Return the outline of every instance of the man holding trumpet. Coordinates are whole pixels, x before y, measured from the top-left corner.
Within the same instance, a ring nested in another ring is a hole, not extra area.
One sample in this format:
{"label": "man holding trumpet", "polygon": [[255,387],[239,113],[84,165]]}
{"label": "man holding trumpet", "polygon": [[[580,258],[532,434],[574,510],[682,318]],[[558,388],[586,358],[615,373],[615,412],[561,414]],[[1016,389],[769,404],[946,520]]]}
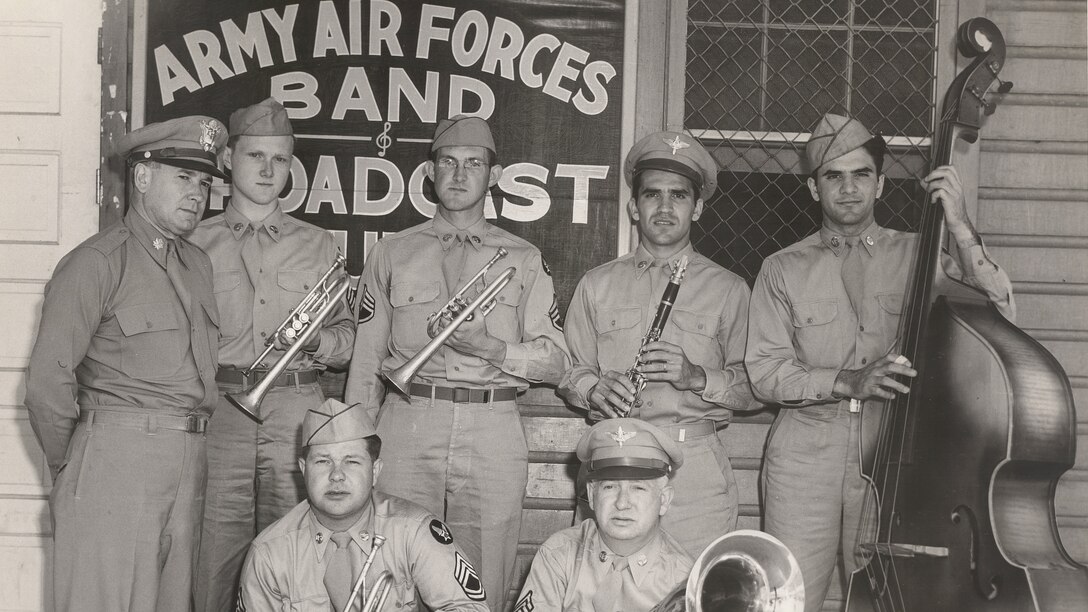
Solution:
{"label": "man holding trumpet", "polygon": [[[532,382],[557,382],[568,363],[552,281],[538,249],[529,243],[488,223],[483,217],[487,190],[498,182],[503,168],[496,163],[496,147],[488,124],[480,118],[459,116],[439,122],[425,168],[439,201],[434,219],[378,241],[365,263],[359,293],[359,326],[346,389],[346,402],[358,402],[377,419],[378,432],[389,445],[381,491],[414,501],[445,520],[481,573],[492,611],[502,610],[514,569],[527,469],[527,447],[514,397]],[[454,330],[445,343],[429,355],[403,393],[387,391],[381,376],[405,365],[432,341],[428,332],[443,334],[451,316],[434,318],[460,292],[467,303],[509,267],[516,268],[512,279],[497,295],[490,313],[477,312]]]}
{"label": "man holding trumpet", "polygon": [[[224,212],[199,224],[191,239],[207,252],[213,262],[215,296],[221,316],[217,380],[220,392],[216,413],[207,430],[209,475],[195,596],[197,611],[221,611],[233,605],[245,552],[255,535],[294,507],[303,497],[302,478],[296,462],[301,422],[308,409],[319,406],[325,398],[318,383],[318,373],[327,367],[343,368],[347,363],[354,341],[354,324],[345,299],[334,305],[316,331],[274,379],[265,380],[269,368],[274,367],[294,340],[276,332],[287,315],[295,310],[334,265],[338,254],[329,232],[285,214],[278,201],[290,173],[295,138],[284,107],[272,98],[235,111],[229,119],[230,138],[224,155],[231,174],[231,201]],[[238,394],[260,382],[270,385],[268,392],[246,413],[227,402],[226,394]],[[256,362],[271,341],[274,345],[263,360]],[[242,371],[256,365],[247,375]]]}
{"label": "man holding trumpet", "polygon": [[[637,142],[625,160],[624,173],[632,192],[627,211],[640,230],[637,250],[587,272],[578,284],[567,313],[565,335],[575,365],[562,379],[559,391],[572,405],[588,411],[591,420],[630,416],[644,420],[662,429],[683,451],[685,468],[672,483],[677,493],[671,510],[661,524],[694,558],[718,536],[735,528],[738,514],[738,493],[726,450],[717,433],[729,423],[732,411],[756,408],[742,363],[750,292],[743,279],[692,250],[690,225],[700,217],[705,200],[713,195],[717,182],[717,163],[696,139],[676,132],[656,132]],[[668,313],[672,312],[661,326],[659,341],[647,335],[653,321]],[[666,287],[680,281],[678,293],[665,293]],[[639,378],[644,380],[645,388],[637,395]]]}
{"label": "man holding trumpet", "polygon": [[380,452],[383,445],[368,414],[358,405],[348,406],[331,398],[318,408],[307,412],[303,424],[303,447],[298,463],[304,475],[308,498],[262,532],[254,541],[244,567],[236,610],[280,610],[289,605],[292,610],[345,612],[376,609],[384,595],[387,609],[418,610],[421,603],[431,610],[487,612],[486,603],[471,595],[481,588],[474,569],[443,523],[417,504],[373,490],[383,468]]}

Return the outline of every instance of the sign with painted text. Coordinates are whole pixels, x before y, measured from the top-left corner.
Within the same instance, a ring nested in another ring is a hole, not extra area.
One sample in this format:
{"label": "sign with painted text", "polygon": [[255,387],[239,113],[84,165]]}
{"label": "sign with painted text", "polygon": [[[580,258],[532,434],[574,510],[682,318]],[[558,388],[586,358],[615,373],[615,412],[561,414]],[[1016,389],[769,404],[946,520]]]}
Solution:
{"label": "sign with painted text", "polygon": [[[538,245],[553,271],[561,303],[565,305],[583,271],[614,257],[619,216],[621,108],[624,0],[600,0],[579,9],[545,0],[488,0],[432,2],[377,0],[266,1],[158,0],[146,3],[141,45],[136,48],[145,66],[134,87],[144,124],[189,114],[206,114],[226,122],[233,110],[273,96],[287,107],[297,137],[291,177],[282,197],[283,207],[293,215],[330,230],[339,238],[353,274],[359,274],[368,249],[383,235],[421,223],[435,214],[437,199],[423,168],[437,121],[460,113],[481,116],[491,124],[504,174],[486,198],[485,215],[493,223]],[[229,196],[229,188],[217,187],[207,214],[217,214]]]}

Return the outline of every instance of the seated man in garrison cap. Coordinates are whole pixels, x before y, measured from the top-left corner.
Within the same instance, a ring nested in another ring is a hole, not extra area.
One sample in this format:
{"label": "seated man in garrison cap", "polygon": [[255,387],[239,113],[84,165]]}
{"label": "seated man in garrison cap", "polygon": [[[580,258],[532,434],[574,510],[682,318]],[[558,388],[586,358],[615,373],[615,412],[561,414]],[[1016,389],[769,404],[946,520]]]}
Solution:
{"label": "seated man in garrison cap", "polygon": [[213,294],[211,261],[185,237],[196,227],[207,204],[212,177],[221,175],[217,155],[226,139],[226,127],[211,117],[189,116],[145,126],[121,137],[117,147],[129,164],[129,208],[122,220],[80,244],[59,262],[45,292],[40,325],[27,372],[25,405],[53,477],[51,500],[54,542],[52,596],[57,610],[188,611],[203,504],[206,469],[204,430],[217,398],[215,379],[219,318]]}
{"label": "seated man in garrison cap", "polygon": [[[533,382],[557,383],[568,364],[550,272],[537,247],[485,221],[484,206],[488,190],[498,182],[503,169],[496,161],[496,146],[487,122],[477,117],[459,116],[439,122],[425,169],[439,201],[433,219],[378,241],[368,257],[360,280],[357,337],[345,392],[346,401],[361,403],[377,420],[379,433],[389,445],[382,491],[415,501],[446,521],[481,572],[492,611],[502,612],[514,572],[527,472],[527,447],[515,397]],[[429,326],[430,314],[439,312],[462,287],[468,303],[510,266],[517,270],[494,302],[494,310],[463,323],[421,368],[405,394],[387,391],[382,377],[413,358],[450,320],[442,316]],[[465,287],[489,261],[506,253],[479,281]]]}
{"label": "seated man in garrison cap", "polygon": [[583,520],[580,524],[553,534],[538,550],[515,610],[519,612],[580,611],[613,612],[643,612],[652,608],[688,577],[692,561],[681,545],[661,527],[661,520],[670,509],[675,495],[669,481],[684,462],[683,454],[673,439],[659,428],[637,419],[619,418],[599,422],[586,431],[578,443],[576,453],[586,470],[589,502],[597,518]]}
{"label": "seated man in garrison cap", "polygon": [[[914,377],[916,373],[907,359],[898,354],[896,338],[917,235],[879,227],[873,211],[884,187],[883,162],[886,143],[855,119],[828,113],[821,118],[806,146],[809,192],[822,209],[822,227],[815,233],[767,258],[754,284],[745,361],[756,397],[782,406],[770,434],[765,457],[763,483],[766,531],[781,540],[797,558],[804,578],[807,611],[820,610],[826,596],[841,540],[846,573],[860,567],[854,548],[863,513],[865,486],[859,467],[860,412],[869,400],[879,402],[909,390],[892,376]],[[956,257],[944,256],[947,275],[980,289],[1007,318],[1015,316],[1010,281],[986,251],[967,215],[959,176],[952,166],[941,166],[922,179],[931,201],[941,203],[947,228],[956,243]]]}
{"label": "seated man in garrison cap", "polygon": [[[677,132],[657,132],[644,137],[629,152],[623,169],[632,191],[627,211],[640,230],[637,250],[587,272],[576,288],[566,316],[565,335],[574,364],[561,381],[559,391],[572,405],[586,410],[592,420],[630,415],[654,424],[681,447],[686,468],[673,481],[677,499],[662,524],[694,558],[716,537],[736,528],[739,496],[727,452],[718,432],[729,425],[733,411],[756,408],[743,365],[750,292],[743,279],[694,251],[690,238],[692,224],[699,219],[705,202],[716,192],[718,165],[697,139]],[[672,310],[658,340],[642,345],[674,272],[678,273],[682,262],[686,262]],[[624,372],[635,366],[646,382],[638,401],[634,401],[636,386]]]}
{"label": "seated man in garrison cap", "polygon": [[[289,609],[304,612],[359,610],[385,571],[393,575],[385,610],[450,610],[487,611],[482,585],[475,570],[443,522],[418,505],[374,490],[384,464],[379,457],[382,446],[371,419],[360,405],[348,406],[331,398],[318,408],[307,411],[303,424],[303,451],[298,463],[304,474],[309,500],[302,502],[256,537],[244,564],[237,609],[256,611]],[[355,599],[351,596],[357,583],[360,588]]]}
{"label": "seated man in garrison cap", "polygon": [[[190,239],[207,252],[214,266],[215,296],[221,316],[218,381],[220,390],[216,412],[208,427],[208,486],[195,592],[195,612],[219,612],[233,604],[244,557],[254,535],[291,510],[304,496],[302,477],[298,470],[299,430],[306,410],[320,406],[324,398],[317,376],[328,367],[345,368],[354,345],[355,325],[346,300],[339,302],[271,385],[255,415],[246,414],[228,402],[225,396],[253,386],[282,358],[287,347],[285,339],[269,337],[336,261],[338,252],[331,235],[323,229],[285,214],[279,200],[289,176],[295,140],[286,109],[272,98],[237,110],[230,116],[230,135],[224,157],[230,173],[231,199],[223,213],[201,222]],[[242,374],[264,350],[269,339],[277,345],[248,376]]]}

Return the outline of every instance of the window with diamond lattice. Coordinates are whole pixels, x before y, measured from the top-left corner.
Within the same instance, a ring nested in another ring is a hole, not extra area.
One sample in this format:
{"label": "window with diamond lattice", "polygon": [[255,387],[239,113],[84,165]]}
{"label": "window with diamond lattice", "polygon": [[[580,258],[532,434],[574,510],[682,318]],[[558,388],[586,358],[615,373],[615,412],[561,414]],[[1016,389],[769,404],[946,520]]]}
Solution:
{"label": "window with diamond lattice", "polygon": [[891,147],[883,165],[887,177],[883,196],[877,206],[877,221],[883,225],[904,230],[916,228],[924,192],[918,181],[928,169],[928,148],[934,110],[938,0],[688,0],[684,127],[713,153],[720,163],[719,190],[707,205],[691,236],[697,250],[752,282],[766,256],[819,229],[820,211],[805,183],[809,169],[802,166],[804,144],[812,128],[825,111],[855,116],[872,130],[885,136]]}

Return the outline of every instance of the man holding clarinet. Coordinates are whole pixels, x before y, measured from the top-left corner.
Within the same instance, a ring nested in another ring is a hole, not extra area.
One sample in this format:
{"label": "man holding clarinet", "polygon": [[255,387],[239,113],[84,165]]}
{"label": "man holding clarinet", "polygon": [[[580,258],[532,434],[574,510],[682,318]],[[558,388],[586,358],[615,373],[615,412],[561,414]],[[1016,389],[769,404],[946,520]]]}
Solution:
{"label": "man holding clarinet", "polygon": [[629,416],[642,419],[662,429],[682,448],[685,468],[672,483],[676,492],[672,508],[661,524],[694,558],[712,539],[735,528],[738,514],[738,495],[728,456],[718,433],[730,423],[732,411],[756,408],[743,366],[749,290],[744,280],[694,251],[690,241],[691,223],[699,218],[705,202],[716,191],[718,164],[698,141],[683,133],[659,132],[644,137],[630,151],[624,165],[625,178],[633,193],[627,209],[639,229],[639,247],[633,252],[589,271],[579,282],[567,312],[565,335],[574,365],[564,376],[558,391],[573,405],[587,411],[591,420]]}

